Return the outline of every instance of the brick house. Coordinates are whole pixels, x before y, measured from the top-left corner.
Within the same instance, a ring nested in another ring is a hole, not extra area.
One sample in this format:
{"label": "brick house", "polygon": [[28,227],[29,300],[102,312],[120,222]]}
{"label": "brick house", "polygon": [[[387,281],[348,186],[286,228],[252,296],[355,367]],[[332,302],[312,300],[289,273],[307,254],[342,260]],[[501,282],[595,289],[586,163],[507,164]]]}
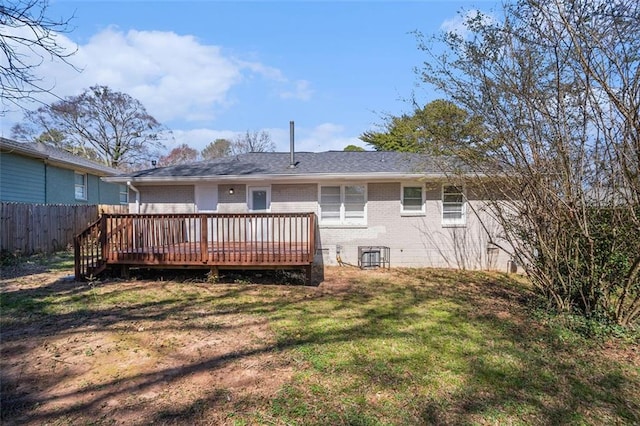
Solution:
{"label": "brick house", "polygon": [[483,196],[471,177],[449,177],[440,166],[421,155],[396,152],[293,152],[250,153],[202,162],[143,170],[128,175],[102,178],[107,182],[129,185],[129,213],[290,213],[313,212],[317,217],[316,256],[321,256],[324,264],[346,263],[363,266],[419,267],[424,266],[506,270],[510,256],[490,243],[500,237],[500,231],[484,208]]}

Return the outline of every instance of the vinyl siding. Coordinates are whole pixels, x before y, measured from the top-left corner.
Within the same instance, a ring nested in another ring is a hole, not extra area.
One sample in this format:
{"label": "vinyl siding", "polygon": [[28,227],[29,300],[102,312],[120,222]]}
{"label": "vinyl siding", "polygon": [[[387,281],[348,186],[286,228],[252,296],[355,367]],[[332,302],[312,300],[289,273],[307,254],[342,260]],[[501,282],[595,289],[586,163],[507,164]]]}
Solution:
{"label": "vinyl siding", "polygon": [[108,183],[98,179],[97,184],[98,186],[99,196],[98,204],[119,205],[120,203],[120,185]]}
{"label": "vinyl siding", "polygon": [[45,184],[45,166],[42,161],[9,153],[0,153],[0,201],[7,202],[46,203]]}
{"label": "vinyl siding", "polygon": [[[53,166],[47,166],[47,187],[46,202],[50,204],[91,204],[84,200],[76,200],[75,195],[75,173],[73,170],[65,169]],[[88,182],[87,191],[87,196],[91,193],[92,187],[91,182]]]}

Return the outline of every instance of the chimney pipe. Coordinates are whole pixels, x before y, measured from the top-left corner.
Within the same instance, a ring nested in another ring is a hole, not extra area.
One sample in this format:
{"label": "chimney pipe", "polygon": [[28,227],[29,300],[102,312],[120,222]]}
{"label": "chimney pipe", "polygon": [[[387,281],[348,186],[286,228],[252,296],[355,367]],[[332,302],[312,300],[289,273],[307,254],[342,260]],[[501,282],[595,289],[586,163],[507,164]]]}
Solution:
{"label": "chimney pipe", "polygon": [[294,121],[290,121],[289,126],[290,124],[290,163],[289,167],[294,169],[296,165],[295,160],[295,150],[294,125]]}

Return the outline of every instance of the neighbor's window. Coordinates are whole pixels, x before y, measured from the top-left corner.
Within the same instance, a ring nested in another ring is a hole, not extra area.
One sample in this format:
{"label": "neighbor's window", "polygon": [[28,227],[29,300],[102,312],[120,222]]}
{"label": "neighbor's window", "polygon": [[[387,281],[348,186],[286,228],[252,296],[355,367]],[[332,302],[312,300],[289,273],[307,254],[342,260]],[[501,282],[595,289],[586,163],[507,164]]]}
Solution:
{"label": "neighbor's window", "polygon": [[120,186],[119,184],[119,198],[120,204],[128,204],[128,189],[127,185],[125,185],[121,184]]}
{"label": "neighbor's window", "polygon": [[460,186],[443,185],[442,202],[442,221],[443,225],[460,225],[465,223],[465,206],[463,188]]}
{"label": "neighbor's window", "polygon": [[87,176],[86,174],[75,172],[75,198],[81,200],[87,200]]}
{"label": "neighbor's window", "polygon": [[366,217],[365,213],[366,203],[366,187],[363,185],[336,185],[332,186],[320,186],[320,223],[324,224],[347,225],[362,225],[366,224]]}
{"label": "neighbor's window", "polygon": [[407,185],[402,187],[402,197],[401,201],[402,205],[402,213],[415,214],[419,214],[424,213],[425,202],[424,195],[424,191],[423,186],[411,186]]}

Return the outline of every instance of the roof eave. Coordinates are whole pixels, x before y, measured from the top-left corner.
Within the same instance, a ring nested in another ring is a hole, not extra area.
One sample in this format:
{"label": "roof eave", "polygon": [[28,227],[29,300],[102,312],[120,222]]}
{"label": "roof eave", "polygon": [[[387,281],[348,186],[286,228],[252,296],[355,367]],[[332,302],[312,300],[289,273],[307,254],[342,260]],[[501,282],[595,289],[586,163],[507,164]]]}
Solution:
{"label": "roof eave", "polygon": [[313,173],[304,175],[276,174],[236,175],[216,175],[194,176],[153,176],[145,177],[121,176],[103,177],[102,179],[107,182],[120,183],[168,183],[180,184],[181,183],[191,183],[207,181],[230,182],[252,182],[259,181],[282,182],[316,182],[320,181],[361,180],[367,181],[376,180],[409,180],[435,178],[442,178],[447,176],[443,173],[346,173]]}
{"label": "roof eave", "polygon": [[70,161],[66,161],[50,157],[45,159],[45,163],[55,166],[62,167],[68,169],[72,169],[75,171],[90,173],[101,177],[106,176],[115,176],[118,172],[112,172],[108,171],[98,168],[94,168],[89,166],[76,163]]}
{"label": "roof eave", "polygon": [[0,143],[0,151],[7,153],[16,153],[30,157],[40,159],[47,159],[51,157],[47,154],[39,152],[28,147],[20,147],[3,143]]}
{"label": "roof eave", "polygon": [[22,147],[15,144],[5,143],[4,141],[0,141],[0,151],[7,153],[14,153],[37,159],[43,160],[47,164],[75,170],[94,174],[100,176],[115,176],[118,172],[111,172],[98,167],[91,167],[90,165],[82,164],[62,159],[40,151],[36,150],[29,146]]}

